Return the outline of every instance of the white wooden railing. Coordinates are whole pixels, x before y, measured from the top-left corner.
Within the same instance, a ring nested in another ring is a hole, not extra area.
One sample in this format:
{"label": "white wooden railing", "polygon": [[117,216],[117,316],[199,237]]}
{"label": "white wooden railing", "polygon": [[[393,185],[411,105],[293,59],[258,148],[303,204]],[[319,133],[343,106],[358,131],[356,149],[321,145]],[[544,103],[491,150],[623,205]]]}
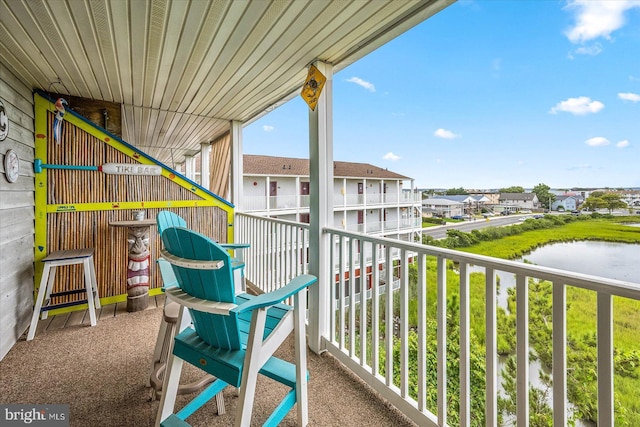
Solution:
{"label": "white wooden railing", "polygon": [[[640,284],[615,280],[384,238],[378,238],[333,228],[327,228],[322,231],[331,235],[334,244],[329,247],[332,270],[328,277],[337,277],[337,283],[318,284],[330,287],[329,335],[324,338],[326,349],[410,418],[420,425],[442,427],[447,425],[447,362],[446,358],[447,274],[459,274],[446,267],[449,260],[459,265],[460,389],[460,426],[471,426],[470,343],[471,337],[470,314],[470,270],[480,268],[485,274],[486,361],[485,420],[487,426],[498,426],[499,371],[497,349],[497,313],[498,275],[515,275],[516,298],[517,426],[529,426],[529,301],[528,278],[552,282],[553,414],[554,426],[567,426],[570,409],[567,402],[567,377],[566,288],[573,287],[594,291],[597,296],[597,366],[583,369],[597,369],[598,385],[598,426],[614,426],[613,359],[613,296],[640,300]],[[237,226],[241,231],[242,241],[252,243],[247,258],[247,276],[251,282],[268,291],[278,287],[293,275],[307,271],[308,225],[242,214],[238,214]],[[409,357],[409,263],[417,263],[418,277],[417,295],[418,299],[417,311],[418,325],[427,325],[426,286],[437,288],[437,407],[428,409],[426,396],[428,383],[434,380],[426,378],[427,332],[425,327],[417,327],[418,344],[417,359],[418,371],[417,400],[410,396]],[[379,363],[381,352],[392,355],[394,334],[382,333],[382,328],[393,323],[401,343],[399,360],[400,382],[394,379],[394,357],[386,357],[383,368]],[[371,265],[371,288],[366,292],[357,292],[356,281],[347,278],[359,277],[362,266]],[[435,257],[437,270],[435,283],[427,283],[427,257]],[[394,292],[399,294],[399,318],[394,318]],[[395,284],[383,288],[372,285],[382,282]],[[357,322],[356,316],[371,322]],[[379,308],[382,297],[385,302],[384,308]],[[318,320],[309,318],[309,324]]]}

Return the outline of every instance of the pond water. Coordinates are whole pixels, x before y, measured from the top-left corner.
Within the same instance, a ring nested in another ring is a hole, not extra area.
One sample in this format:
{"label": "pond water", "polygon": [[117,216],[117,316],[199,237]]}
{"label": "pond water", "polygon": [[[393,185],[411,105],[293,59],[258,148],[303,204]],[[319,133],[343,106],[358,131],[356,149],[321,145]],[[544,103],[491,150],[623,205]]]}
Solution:
{"label": "pond water", "polygon": [[578,241],[580,242],[559,243],[543,246],[524,256],[523,259],[538,265],[588,274],[603,277],[632,282],[640,284],[640,244],[632,244],[589,241]]}

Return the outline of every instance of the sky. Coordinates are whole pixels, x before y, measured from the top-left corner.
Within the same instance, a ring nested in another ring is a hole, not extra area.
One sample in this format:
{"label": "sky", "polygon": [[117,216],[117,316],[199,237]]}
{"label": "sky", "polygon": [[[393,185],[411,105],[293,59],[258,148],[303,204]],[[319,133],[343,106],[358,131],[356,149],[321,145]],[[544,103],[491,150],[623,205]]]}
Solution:
{"label": "sky", "polygon": [[[595,187],[640,187],[640,0],[461,0],[334,75],[334,160],[369,163],[415,179],[416,188],[496,189],[512,186],[529,188],[542,183],[554,188]],[[308,158],[308,106],[298,97],[245,127],[243,134],[244,153]]]}

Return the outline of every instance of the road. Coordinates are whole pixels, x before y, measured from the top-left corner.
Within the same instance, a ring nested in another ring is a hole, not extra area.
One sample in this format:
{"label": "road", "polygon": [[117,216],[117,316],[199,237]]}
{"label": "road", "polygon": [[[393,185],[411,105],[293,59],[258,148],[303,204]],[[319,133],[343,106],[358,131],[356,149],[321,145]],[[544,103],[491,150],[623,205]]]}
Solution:
{"label": "road", "polygon": [[451,229],[455,229],[466,232],[469,232],[475,229],[480,229],[488,227],[497,227],[519,223],[520,223],[522,217],[533,217],[533,215],[508,215],[510,216],[490,217],[488,221],[484,219],[471,220],[457,223],[447,223],[447,225],[430,227],[423,228],[423,235],[429,235],[436,239],[441,239],[446,237],[447,230]]}

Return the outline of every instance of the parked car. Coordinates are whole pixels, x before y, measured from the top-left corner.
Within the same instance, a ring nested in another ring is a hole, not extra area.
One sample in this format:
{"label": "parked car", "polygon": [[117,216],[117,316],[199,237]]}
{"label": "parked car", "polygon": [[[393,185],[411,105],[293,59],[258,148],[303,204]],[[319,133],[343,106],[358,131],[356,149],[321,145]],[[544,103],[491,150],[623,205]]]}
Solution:
{"label": "parked car", "polygon": [[580,211],[576,210],[572,210],[571,213],[572,215],[576,215],[576,216],[580,215]]}
{"label": "parked car", "polygon": [[500,214],[500,215],[505,216],[509,215],[510,213],[511,212],[504,210],[506,211],[502,211]]}
{"label": "parked car", "polygon": [[464,220],[463,216],[461,215],[455,215],[450,217],[452,218],[450,219],[457,220]]}

